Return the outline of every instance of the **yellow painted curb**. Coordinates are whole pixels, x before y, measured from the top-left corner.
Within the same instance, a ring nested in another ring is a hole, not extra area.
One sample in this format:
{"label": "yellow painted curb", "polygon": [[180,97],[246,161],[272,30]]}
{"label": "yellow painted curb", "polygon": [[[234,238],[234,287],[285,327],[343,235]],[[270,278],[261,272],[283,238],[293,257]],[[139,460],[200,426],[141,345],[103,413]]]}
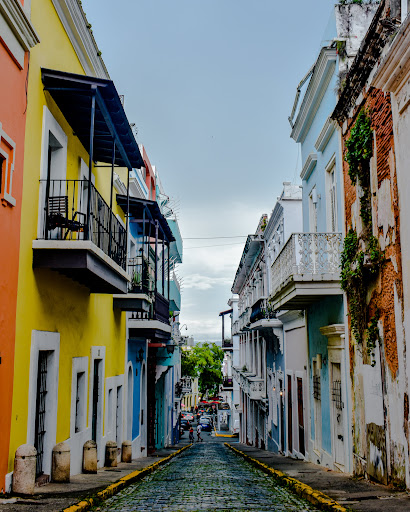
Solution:
{"label": "yellow painted curb", "polygon": [[335,512],[347,512],[349,511],[337,502],[328,496],[295,479],[280,471],[270,467],[254,458],[239,450],[228,443],[223,443],[237,455],[242,457],[260,469],[274,478],[281,485],[291,488],[293,492],[323,510]]}
{"label": "yellow painted curb", "polygon": [[86,499],[63,510],[62,512],[85,512],[100,502],[113,496],[129,485],[141,479],[157,469],[162,465],[192,446],[192,444],[189,444],[166,457],[146,467],[141,470],[137,470],[123,477],[118,481],[110,485],[106,488],[99,492],[94,496]]}
{"label": "yellow painted curb", "polygon": [[232,438],[239,437],[236,435],[222,434],[218,434],[214,426],[214,433],[215,437],[219,437]]}

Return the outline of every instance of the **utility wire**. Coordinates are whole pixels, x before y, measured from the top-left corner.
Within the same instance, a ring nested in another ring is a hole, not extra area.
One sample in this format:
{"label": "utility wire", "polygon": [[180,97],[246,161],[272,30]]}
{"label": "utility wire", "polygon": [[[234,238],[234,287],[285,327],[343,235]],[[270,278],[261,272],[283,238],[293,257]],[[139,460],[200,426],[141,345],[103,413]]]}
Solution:
{"label": "utility wire", "polygon": [[243,245],[243,243],[241,242],[235,242],[237,243],[223,244],[212,245],[202,246],[188,247],[184,247],[184,250],[193,249],[206,248],[215,247],[219,247],[237,245]]}
{"label": "utility wire", "polygon": [[183,240],[195,240],[210,239],[208,240],[215,239],[223,239],[242,238],[247,238],[248,235],[242,235],[240,236],[224,236],[206,237],[183,237]]}

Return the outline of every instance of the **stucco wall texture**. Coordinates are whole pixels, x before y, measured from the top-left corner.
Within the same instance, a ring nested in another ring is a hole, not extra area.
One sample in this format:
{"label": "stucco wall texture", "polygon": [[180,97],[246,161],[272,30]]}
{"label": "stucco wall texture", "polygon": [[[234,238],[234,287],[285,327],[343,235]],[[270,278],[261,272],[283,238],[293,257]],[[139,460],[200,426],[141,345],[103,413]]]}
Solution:
{"label": "stucco wall texture", "polygon": [[[357,474],[365,473],[383,483],[394,482],[402,484],[406,480],[405,469],[408,463],[408,447],[405,435],[407,386],[405,380],[402,271],[401,263],[400,224],[392,114],[390,96],[375,88],[370,88],[345,125],[342,136],[342,150],[345,155],[346,141],[361,109],[365,108],[371,117],[374,136],[373,155],[370,166],[371,178],[372,222],[373,235],[379,240],[381,249],[385,251],[385,261],[375,281],[369,286],[367,296],[368,318],[372,317],[378,309],[380,316],[378,324],[381,341],[375,352],[374,369],[371,365],[371,358],[366,356],[365,349],[356,343],[349,328],[350,368],[352,381],[354,448],[354,469]],[[360,212],[360,190],[352,183],[348,173],[348,164],[343,161],[343,177],[344,181],[346,232],[352,227],[360,234],[363,228]],[[378,408],[377,414],[371,414],[370,407]]]}

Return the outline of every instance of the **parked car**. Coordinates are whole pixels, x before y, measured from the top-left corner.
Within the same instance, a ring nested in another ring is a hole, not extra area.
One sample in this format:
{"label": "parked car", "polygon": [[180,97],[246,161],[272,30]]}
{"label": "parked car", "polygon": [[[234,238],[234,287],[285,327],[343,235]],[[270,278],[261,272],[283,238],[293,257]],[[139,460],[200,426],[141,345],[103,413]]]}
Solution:
{"label": "parked car", "polygon": [[186,418],[182,418],[180,424],[181,424],[181,428],[183,428],[185,430],[189,430],[189,429],[191,425],[189,421]]}
{"label": "parked car", "polygon": [[199,423],[200,424],[203,431],[207,431],[211,432],[212,430],[212,424],[210,419],[208,418],[202,418],[201,416]]}
{"label": "parked car", "polygon": [[201,416],[201,420],[204,419],[209,419],[211,423],[212,426],[214,422],[214,421],[212,416],[208,414],[204,414]]}
{"label": "parked car", "polygon": [[191,422],[194,421],[194,416],[193,414],[188,412],[184,412],[183,414],[182,412],[182,417],[187,420]]}

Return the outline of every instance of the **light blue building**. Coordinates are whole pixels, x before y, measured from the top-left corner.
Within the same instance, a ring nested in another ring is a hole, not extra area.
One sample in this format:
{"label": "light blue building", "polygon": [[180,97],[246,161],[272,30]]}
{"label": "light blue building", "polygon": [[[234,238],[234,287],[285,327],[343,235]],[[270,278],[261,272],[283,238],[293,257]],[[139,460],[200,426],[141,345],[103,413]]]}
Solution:
{"label": "light blue building", "polygon": [[306,326],[306,341],[299,349],[307,352],[307,369],[309,385],[306,407],[308,411],[309,432],[304,454],[311,461],[336,470],[351,472],[351,461],[349,399],[348,349],[345,345],[345,314],[342,290],[340,286],[340,255],[343,237],[342,170],[342,158],[340,151],[339,133],[330,118],[337,101],[337,90],[370,22],[375,6],[345,5],[336,5],[328,23],[317,59],[311,69],[298,86],[294,107],[290,117],[291,137],[300,145],[302,157],[302,185],[303,231],[293,233],[271,266],[271,298],[274,309],[287,310],[304,310]]}

